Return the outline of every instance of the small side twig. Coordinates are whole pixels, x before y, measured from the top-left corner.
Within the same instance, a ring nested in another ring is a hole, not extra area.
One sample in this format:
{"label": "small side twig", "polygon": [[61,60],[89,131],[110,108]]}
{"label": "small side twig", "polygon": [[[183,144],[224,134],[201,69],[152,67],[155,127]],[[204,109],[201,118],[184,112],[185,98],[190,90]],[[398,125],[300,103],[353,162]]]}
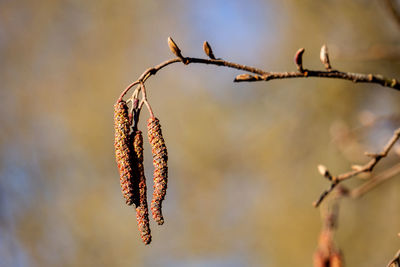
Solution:
{"label": "small side twig", "polygon": [[391,260],[387,266],[388,267],[399,267],[400,265],[400,249],[395,255],[393,259]]}
{"label": "small side twig", "polygon": [[312,204],[317,208],[320,204],[333,189],[341,182],[357,175],[361,173],[371,172],[373,169],[382,158],[386,157],[389,152],[395,143],[400,137],[400,127],[394,131],[393,135],[380,153],[366,153],[367,156],[371,157],[371,160],[363,166],[358,166],[356,170],[354,170],[335,176],[331,175],[331,174],[325,166],[324,172],[320,166],[318,168],[321,174],[330,181],[331,181],[331,185],[329,189],[324,191],[317,200]]}
{"label": "small side twig", "polygon": [[396,164],[390,168],[385,170],[377,175],[373,177],[360,186],[350,191],[349,195],[353,198],[358,198],[362,196],[371,190],[382,184],[384,182],[400,173],[400,163]]}

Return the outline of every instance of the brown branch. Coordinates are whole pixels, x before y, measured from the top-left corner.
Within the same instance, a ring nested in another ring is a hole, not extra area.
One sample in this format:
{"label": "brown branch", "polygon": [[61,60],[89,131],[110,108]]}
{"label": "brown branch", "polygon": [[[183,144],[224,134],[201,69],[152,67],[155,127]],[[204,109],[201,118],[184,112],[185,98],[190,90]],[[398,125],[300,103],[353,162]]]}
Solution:
{"label": "brown branch", "polygon": [[355,83],[373,83],[382,85],[382,86],[400,90],[400,82],[396,79],[390,79],[386,78],[381,75],[367,74],[363,74],[346,72],[336,71],[338,70],[324,71],[312,70],[304,69],[304,72],[270,72],[267,74],[261,76],[255,75],[256,76],[251,75],[247,78],[243,78],[239,75],[235,80],[235,82],[242,82],[257,81],[261,80],[268,81],[275,79],[300,78],[316,77],[321,78],[333,78],[340,79],[349,80]]}
{"label": "brown branch", "polygon": [[391,267],[394,266],[392,267],[398,266],[396,267],[400,266],[400,249],[395,255],[393,259],[391,260],[387,266],[387,267]]}
{"label": "brown branch", "polygon": [[[187,65],[194,63],[221,66],[249,72],[253,74],[238,75],[233,82],[267,81],[275,79],[300,78],[316,77],[321,78],[332,78],[348,80],[355,82],[366,83],[373,83],[398,90],[400,90],[400,82],[396,79],[390,79],[377,74],[364,74],[344,72],[333,70],[311,70],[303,69],[301,58],[304,50],[299,54],[296,54],[295,62],[299,70],[298,72],[269,72],[257,68],[219,59],[207,59],[187,57],[182,56],[181,51],[174,41],[172,43],[170,37],[168,41],[171,51],[176,55],[178,50],[179,57],[165,61],[154,67],[148,69],[134,82],[127,87],[121,94],[118,101],[121,101],[125,94],[134,86],[138,84],[143,83],[149,78],[160,70],[169,65],[174,63],[181,62]],[[212,47],[207,43],[210,49]],[[299,61],[301,65],[300,68]]]}
{"label": "brown branch", "polygon": [[400,137],[400,127],[394,131],[393,135],[380,153],[366,153],[367,156],[371,157],[371,160],[363,166],[357,166],[356,170],[351,171],[335,176],[331,175],[331,173],[325,167],[321,165],[318,167],[321,174],[330,181],[331,181],[331,185],[329,189],[324,191],[317,200],[312,204],[317,208],[320,204],[339,183],[350,178],[355,176],[361,173],[371,172],[373,169],[382,158],[386,157],[388,153],[391,149],[395,143]]}
{"label": "brown branch", "polygon": [[395,176],[400,173],[400,163],[398,163],[386,170],[385,170],[372,178],[360,186],[352,190],[349,194],[352,198],[358,198],[362,196],[366,193],[380,185],[387,180]]}

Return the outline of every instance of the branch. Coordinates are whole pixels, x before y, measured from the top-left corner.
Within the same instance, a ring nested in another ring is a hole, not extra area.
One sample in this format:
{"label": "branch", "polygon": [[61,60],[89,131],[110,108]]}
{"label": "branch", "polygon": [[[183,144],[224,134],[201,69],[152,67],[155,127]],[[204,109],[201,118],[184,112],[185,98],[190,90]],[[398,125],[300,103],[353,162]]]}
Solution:
{"label": "branch", "polygon": [[324,191],[320,196],[318,200],[312,204],[317,208],[320,204],[333,189],[341,182],[357,175],[361,173],[371,172],[373,169],[382,158],[386,157],[388,153],[391,149],[395,143],[400,137],[400,128],[396,129],[393,135],[381,152],[376,154],[374,153],[364,153],[372,159],[363,166],[352,166],[355,170],[334,176],[330,173],[326,167],[319,165],[318,167],[320,174],[326,178],[331,181],[331,185],[329,189]]}
{"label": "branch", "polygon": [[366,83],[372,83],[379,84],[385,87],[400,90],[400,82],[396,79],[390,79],[378,74],[364,74],[345,72],[336,70],[332,70],[329,61],[327,47],[324,45],[321,50],[321,60],[327,70],[309,70],[303,68],[302,57],[305,49],[300,49],[296,54],[295,61],[298,71],[296,72],[269,72],[253,67],[227,61],[220,59],[216,59],[208,43],[204,44],[206,56],[207,54],[210,59],[195,58],[183,56],[180,49],[172,39],[173,38],[168,38],[168,42],[171,52],[178,57],[165,61],[154,67],[148,69],[134,82],[129,85],[121,94],[118,100],[120,102],[127,92],[134,86],[144,82],[153,75],[154,75],[160,70],[173,63],[181,62],[187,65],[194,63],[213,65],[226,67],[246,71],[255,75],[245,74],[238,75],[234,80],[234,82],[267,81],[275,79],[300,78],[316,77],[321,78],[332,78],[348,80],[355,82]]}
{"label": "branch", "polygon": [[352,198],[358,198],[362,196],[368,192],[381,184],[385,181],[395,176],[400,173],[400,163],[397,163],[397,164],[375,176],[360,186],[354,189],[349,193]]}
{"label": "branch", "polygon": [[392,265],[396,266],[400,266],[400,249],[395,255],[393,259],[391,260],[387,266],[387,267],[391,267]]}

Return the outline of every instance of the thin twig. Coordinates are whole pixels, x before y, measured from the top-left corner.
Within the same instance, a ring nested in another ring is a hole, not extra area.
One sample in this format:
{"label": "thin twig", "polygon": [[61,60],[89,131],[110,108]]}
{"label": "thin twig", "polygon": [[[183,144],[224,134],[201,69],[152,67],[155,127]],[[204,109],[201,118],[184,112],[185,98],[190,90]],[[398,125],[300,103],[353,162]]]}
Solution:
{"label": "thin twig", "polygon": [[357,175],[361,173],[371,172],[373,169],[382,158],[386,157],[388,153],[391,149],[395,143],[400,137],[400,127],[394,131],[393,135],[380,153],[366,153],[367,156],[371,157],[371,160],[363,166],[359,166],[356,170],[351,171],[335,176],[331,175],[331,174],[327,169],[321,174],[329,180],[331,181],[331,185],[329,189],[324,191],[317,200],[312,204],[316,207],[320,206],[319,205],[334,188],[341,182]]}
{"label": "thin twig", "polygon": [[387,266],[388,267],[392,267],[392,265],[395,264],[393,267],[396,266],[398,266],[396,267],[400,266],[400,249],[395,255],[393,259],[391,260]]}
{"label": "thin twig", "polygon": [[400,173],[400,163],[396,164],[390,168],[385,170],[377,175],[373,177],[360,186],[354,189],[349,193],[352,198],[358,198],[362,196],[366,193],[375,188],[381,184],[385,181],[395,176]]}
{"label": "thin twig", "polygon": [[390,79],[386,78],[381,75],[367,74],[363,74],[346,72],[336,71],[338,70],[324,71],[312,70],[304,69],[304,72],[270,72],[264,75],[259,76],[257,75],[250,75],[245,78],[240,75],[235,79],[235,82],[240,82],[261,81],[259,80],[269,81],[275,79],[300,78],[316,77],[321,78],[333,78],[340,79],[349,80],[355,83],[374,83],[379,84],[385,87],[394,88],[392,89],[400,90],[400,82],[396,79]]}

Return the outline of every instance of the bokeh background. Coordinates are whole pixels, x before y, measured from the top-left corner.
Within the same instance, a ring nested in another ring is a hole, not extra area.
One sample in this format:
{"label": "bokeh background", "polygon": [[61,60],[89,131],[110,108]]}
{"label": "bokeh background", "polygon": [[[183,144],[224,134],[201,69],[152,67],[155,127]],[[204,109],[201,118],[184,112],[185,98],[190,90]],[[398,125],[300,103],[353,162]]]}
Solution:
{"label": "bokeh background", "polygon": [[[160,72],[146,83],[149,97],[156,115],[160,118],[169,153],[169,186],[164,206],[166,223],[162,226],[151,223],[153,241],[150,246],[143,246],[138,234],[134,209],[125,205],[121,194],[113,147],[113,105],[121,91],[147,68],[172,57],[166,42],[167,36],[172,36],[185,55],[203,57],[202,44],[205,39],[211,44],[217,57],[274,71],[295,70],[293,55],[299,47],[307,48],[303,59],[307,68],[322,69],[318,52],[324,42],[330,48],[332,67],[346,71],[383,74],[389,77],[400,77],[400,29],[382,1],[372,0],[300,1],[290,0],[214,1],[210,0],[192,1],[177,0],[157,1],[0,0],[0,266],[310,266],[321,226],[320,212],[310,205],[329,184],[318,174],[316,166],[322,162],[334,173],[346,172],[353,163],[365,163],[364,150],[378,151],[399,125],[400,93],[377,85],[351,83],[347,81],[320,79],[303,79],[234,84],[232,79],[241,72],[212,66],[175,64]],[[400,179],[394,178],[359,200],[342,200],[336,241],[344,253],[347,266],[385,266],[400,246]],[[150,197],[152,170],[150,147],[145,145],[145,165]],[[376,168],[377,173],[396,163],[400,157],[393,153]],[[355,179],[345,184],[350,188],[362,184],[362,180]],[[143,111],[140,126],[144,129],[148,113]]]}

